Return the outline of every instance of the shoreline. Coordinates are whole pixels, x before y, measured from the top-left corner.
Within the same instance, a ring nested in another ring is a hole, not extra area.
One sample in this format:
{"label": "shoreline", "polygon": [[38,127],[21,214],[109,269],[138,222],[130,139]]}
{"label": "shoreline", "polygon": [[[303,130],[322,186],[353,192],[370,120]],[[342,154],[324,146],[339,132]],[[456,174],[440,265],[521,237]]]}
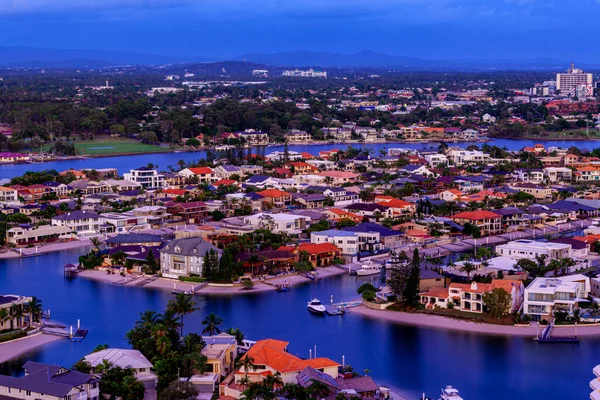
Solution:
{"label": "shoreline", "polygon": [[[120,274],[109,274],[104,271],[98,270],[86,270],[79,273],[78,276],[85,279],[90,279],[98,282],[110,284],[116,284],[128,287],[136,287],[146,289],[155,289],[172,291],[175,289],[188,292],[193,289],[199,283],[186,282],[165,278],[152,279],[148,277],[121,276]],[[269,278],[262,282],[255,282],[254,288],[246,291],[242,286],[224,285],[207,285],[195,291],[194,295],[239,295],[277,291],[275,284],[279,283],[286,282],[293,286],[310,282],[311,280],[303,276],[296,274],[290,274]],[[319,273],[317,280],[339,275],[347,273],[343,270],[333,266],[316,269]]]}
{"label": "shoreline", "polygon": [[[539,325],[539,332],[537,325],[532,323],[528,326],[502,325],[472,322],[435,315],[370,309],[363,305],[358,307],[352,308],[351,312],[365,317],[377,319],[399,324],[471,333],[499,336],[530,337],[532,340],[545,326]],[[600,324],[595,324],[591,325],[555,325],[553,328],[551,336],[555,337],[584,336],[600,336]]]}
{"label": "shoreline", "polygon": [[[42,254],[72,249],[83,248],[81,247],[91,246],[91,241],[87,238],[66,242],[52,243],[44,245],[38,246],[38,254]],[[14,249],[18,251],[11,249],[4,252],[0,253],[0,259],[17,259],[22,257],[18,252],[19,247]],[[34,253],[34,248],[21,248],[27,251],[25,253]],[[27,256],[22,258],[28,258]]]}
{"label": "shoreline", "polygon": [[57,341],[66,339],[64,337],[43,333],[38,333],[36,334],[25,337],[2,343],[0,343],[0,364],[19,357],[38,348]]}

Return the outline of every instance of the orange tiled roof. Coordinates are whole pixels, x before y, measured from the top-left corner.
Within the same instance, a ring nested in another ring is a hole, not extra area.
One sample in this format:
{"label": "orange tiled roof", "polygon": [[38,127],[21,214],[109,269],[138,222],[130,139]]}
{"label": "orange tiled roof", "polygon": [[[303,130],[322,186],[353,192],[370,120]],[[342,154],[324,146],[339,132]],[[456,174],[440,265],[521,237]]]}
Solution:
{"label": "orange tiled roof", "polygon": [[440,298],[446,298],[449,296],[449,292],[448,288],[436,287],[432,287],[426,292],[421,293],[420,295],[425,296]]}
{"label": "orange tiled roof", "polygon": [[228,185],[233,185],[237,183],[235,180],[227,179],[222,179],[213,183],[213,186]]}
{"label": "orange tiled roof", "polygon": [[334,251],[333,252],[339,251],[338,247],[330,243],[321,243],[317,244],[307,243],[304,243],[298,246],[298,251],[306,251],[311,254],[316,254],[328,252]]}
{"label": "orange tiled roof", "polygon": [[327,358],[317,358],[309,360],[303,360],[284,351],[288,344],[287,342],[271,339],[268,339],[259,341],[250,348],[244,357],[252,358],[255,365],[266,365],[278,372],[282,373],[300,371],[309,366],[317,369],[327,367],[339,366],[339,364]]}
{"label": "orange tiled roof", "polygon": [[492,212],[484,210],[480,210],[476,211],[468,211],[459,213],[450,217],[453,219],[480,220],[487,219],[501,218],[501,216]]}
{"label": "orange tiled roof", "polygon": [[256,193],[263,197],[272,198],[289,197],[290,195],[289,193],[276,189],[267,189]]}
{"label": "orange tiled roof", "polygon": [[208,167],[198,167],[196,168],[188,168],[191,172],[197,175],[212,174],[215,172],[210,168]]}

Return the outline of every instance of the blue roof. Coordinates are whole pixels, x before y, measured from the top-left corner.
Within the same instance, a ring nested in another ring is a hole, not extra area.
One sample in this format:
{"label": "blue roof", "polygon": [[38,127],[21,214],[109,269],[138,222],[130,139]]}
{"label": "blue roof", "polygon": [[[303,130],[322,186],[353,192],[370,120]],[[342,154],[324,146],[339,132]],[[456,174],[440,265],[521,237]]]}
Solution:
{"label": "blue roof", "polygon": [[351,232],[342,230],[330,229],[331,230],[327,230],[318,232],[313,232],[312,234],[321,236],[334,237],[350,237],[355,236],[355,232]]}
{"label": "blue roof", "polygon": [[370,222],[365,222],[354,226],[346,227],[341,230],[352,232],[366,232],[364,233],[372,232],[376,232],[380,234],[380,236],[384,237],[393,236],[397,236],[401,234],[399,231],[390,229],[378,224]]}
{"label": "blue roof", "polygon": [[251,177],[244,183],[250,184],[259,183],[261,183],[269,179],[271,177],[267,176],[259,175],[255,175]]}

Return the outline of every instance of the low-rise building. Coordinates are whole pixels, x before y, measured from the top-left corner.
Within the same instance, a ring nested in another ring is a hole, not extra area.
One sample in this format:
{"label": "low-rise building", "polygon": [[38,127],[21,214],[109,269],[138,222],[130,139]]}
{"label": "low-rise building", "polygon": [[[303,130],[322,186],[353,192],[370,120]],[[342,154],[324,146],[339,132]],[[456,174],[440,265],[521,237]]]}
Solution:
{"label": "low-rise building", "polygon": [[464,224],[469,223],[479,228],[482,234],[489,235],[502,232],[502,216],[492,212],[484,210],[479,210],[477,211],[467,211],[456,214],[450,217],[453,221],[459,224]]}
{"label": "low-rise building", "polygon": [[176,239],[164,246],[160,251],[160,261],[162,276],[168,278],[177,279],[181,276],[187,276],[191,274],[202,275],[204,260],[204,256],[211,250],[220,255],[221,250],[199,237],[191,237],[193,238]]}
{"label": "low-rise building", "polygon": [[555,311],[565,311],[571,314],[580,301],[586,301],[590,290],[590,282],[588,277],[583,275],[572,276],[553,278],[540,277],[536,278],[529,284],[525,290],[525,295],[523,313],[529,315],[533,320],[538,320],[544,317],[552,317]]}
{"label": "low-rise building", "polygon": [[140,183],[143,188],[148,190],[152,190],[164,188],[168,185],[164,176],[164,175],[159,173],[156,169],[144,167],[140,167],[142,168],[133,169],[128,173],[123,174],[124,179],[135,182]]}
{"label": "low-rise building", "polygon": [[51,226],[60,226],[67,227],[79,237],[92,236],[98,234],[100,230],[100,215],[94,212],[74,210],[51,218]]}
{"label": "low-rise building", "polygon": [[501,256],[516,259],[520,259],[524,258],[532,260],[539,256],[543,255],[547,257],[547,262],[553,259],[572,257],[572,248],[570,244],[561,243],[543,242],[523,239],[496,246],[496,252]]}
{"label": "low-rise building", "polygon": [[103,364],[106,360],[114,367],[119,367],[125,369],[129,368],[133,370],[137,380],[143,383],[146,388],[155,388],[158,380],[156,374],[152,371],[153,365],[139,350],[126,349],[110,348],[91,353],[84,357],[84,360],[90,364],[94,368]]}

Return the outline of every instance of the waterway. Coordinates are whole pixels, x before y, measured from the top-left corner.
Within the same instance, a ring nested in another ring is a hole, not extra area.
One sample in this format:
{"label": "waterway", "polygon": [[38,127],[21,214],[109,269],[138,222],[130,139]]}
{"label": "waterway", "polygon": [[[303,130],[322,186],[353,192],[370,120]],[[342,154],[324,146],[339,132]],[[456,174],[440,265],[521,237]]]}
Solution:
{"label": "waterway", "polygon": [[[116,168],[120,174],[127,172],[131,169],[147,165],[151,163],[165,169],[169,166],[176,166],[179,159],[188,162],[196,161],[206,156],[206,151],[202,150],[195,152],[164,153],[82,159],[63,161],[56,161],[34,164],[13,164],[0,166],[0,179],[18,176],[28,171],[39,171],[49,169],[54,169],[61,171],[71,168],[76,169],[87,169]],[[552,141],[495,139],[487,143],[512,150],[518,150],[528,146],[532,146],[536,143],[541,143],[548,147],[554,146],[567,148],[573,146],[583,149],[591,149],[600,148],[600,141]],[[392,148],[420,149],[437,148],[438,143],[366,143],[364,144],[353,144],[354,147],[372,149],[377,157],[380,151]],[[327,144],[323,145],[292,145],[288,147],[290,151],[307,152],[316,155],[321,151],[326,150],[347,148],[346,144]],[[448,144],[465,148],[472,144],[479,146],[483,143],[469,142]],[[274,151],[283,151],[283,146],[270,146],[264,150],[267,154]]]}
{"label": "waterway", "polygon": [[[195,296],[199,311],[185,317],[185,330],[200,332],[202,317],[212,312],[224,319],[223,327],[241,328],[249,339],[276,338],[290,342],[289,352],[307,358],[310,350],[317,344],[317,355],[339,360],[344,356],[346,361],[360,371],[367,369],[378,382],[400,389],[411,399],[418,399],[422,391],[437,399],[441,387],[450,384],[458,387],[466,400],[542,399],[583,399],[589,396],[589,382],[592,378],[592,368],[600,362],[600,339],[584,338],[579,345],[540,345],[528,338],[487,336],[394,324],[347,313],[342,317],[320,317],[307,313],[306,303],[314,296],[327,303],[332,295],[338,301],[355,299],[355,289],[367,279],[344,275],[295,287],[287,293],[270,292],[236,296],[227,295]],[[127,346],[125,335],[145,309],[161,311],[173,295],[166,291],[111,285],[81,278],[65,281],[61,267],[68,262],[74,262],[86,248],[42,255],[41,257],[0,261],[0,292],[39,296],[50,310],[54,320],[70,325],[81,319],[83,327],[89,329],[89,334],[82,343],[72,343],[66,340],[53,343],[13,361],[0,366],[0,373],[18,374],[24,360],[34,360],[70,366],[98,345]]]}

